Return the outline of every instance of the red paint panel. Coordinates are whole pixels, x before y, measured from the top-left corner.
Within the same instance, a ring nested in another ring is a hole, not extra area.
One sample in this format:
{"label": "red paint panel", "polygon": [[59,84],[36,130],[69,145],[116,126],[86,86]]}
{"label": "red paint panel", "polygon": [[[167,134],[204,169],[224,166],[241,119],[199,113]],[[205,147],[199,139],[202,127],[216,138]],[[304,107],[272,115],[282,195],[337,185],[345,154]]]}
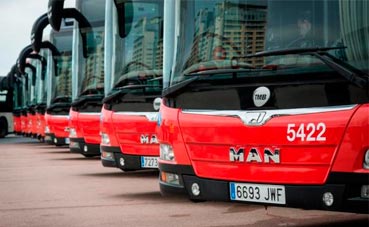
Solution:
{"label": "red paint panel", "polygon": [[48,127],[49,125],[50,131],[50,132],[54,133],[56,137],[68,138],[69,136],[69,132],[65,130],[69,125],[69,121],[68,116],[60,115],[50,115],[46,114],[48,116],[46,117],[47,123]]}
{"label": "red paint panel", "polygon": [[[113,112],[108,110],[106,110],[103,106],[101,113],[102,119],[101,117],[100,128],[101,132],[104,133],[108,134],[110,139],[110,146],[118,147],[119,145],[119,144],[115,136],[114,125],[112,119]],[[105,146],[107,146],[107,144],[102,144]]]}
{"label": "red paint panel", "polygon": [[38,125],[37,130],[37,134],[43,137],[45,136],[45,115],[43,114],[37,113],[37,119]]}
{"label": "red paint panel", "polygon": [[76,136],[73,138],[82,138],[83,136],[83,132],[79,126],[78,121],[79,121],[78,116],[79,118],[79,113],[75,111],[71,110],[73,109],[71,107],[69,114],[69,128],[74,128],[76,131]]}
{"label": "red paint panel", "polygon": [[78,120],[78,124],[86,143],[96,144],[100,144],[101,139],[100,134],[100,113],[96,114],[89,114],[79,113]]}
{"label": "red paint panel", "polygon": [[[336,171],[352,171],[363,172],[362,163],[364,152],[368,147],[368,138],[369,128],[368,117],[369,109],[368,105],[347,110],[274,117],[261,126],[249,126],[243,123],[239,117],[227,116],[215,116],[185,113],[180,110],[161,105],[161,125],[158,129],[158,138],[161,143],[172,144],[175,155],[175,164],[186,165],[191,164],[197,176],[205,178],[249,182],[293,184],[323,184],[332,168]],[[276,163],[272,160],[266,161],[265,150],[279,151],[280,162]],[[244,152],[244,161],[231,161],[231,148],[237,151],[242,148]],[[257,162],[252,158],[247,161],[251,149],[256,149],[259,158]],[[291,128],[296,134],[293,139],[290,133]],[[340,159],[340,164],[334,164],[335,159]],[[341,154],[341,150],[346,150],[345,154]],[[358,152],[347,152],[353,149]],[[340,148],[341,140],[344,142]],[[314,126],[315,130],[308,126]],[[345,160],[350,160],[348,164]]]}
{"label": "red paint panel", "polygon": [[21,117],[19,116],[14,116],[13,114],[13,127],[15,132],[21,132],[22,127],[21,122]]}
{"label": "red paint panel", "polygon": [[332,170],[332,171],[349,172],[362,172],[369,173],[369,170],[363,169],[363,162],[365,153],[369,148],[369,104],[361,106],[356,112],[349,123],[346,131],[343,138],[342,143],[336,156]]}
{"label": "red paint panel", "polygon": [[[150,143],[152,137],[156,137],[156,122],[150,121],[144,116],[134,115],[126,115],[117,113],[113,113],[112,117],[113,127],[114,133],[117,140],[120,145],[122,153],[126,154],[137,155],[152,155],[159,156],[159,145],[154,143]],[[149,140],[148,144],[142,144],[140,139],[142,135],[147,136]]]}

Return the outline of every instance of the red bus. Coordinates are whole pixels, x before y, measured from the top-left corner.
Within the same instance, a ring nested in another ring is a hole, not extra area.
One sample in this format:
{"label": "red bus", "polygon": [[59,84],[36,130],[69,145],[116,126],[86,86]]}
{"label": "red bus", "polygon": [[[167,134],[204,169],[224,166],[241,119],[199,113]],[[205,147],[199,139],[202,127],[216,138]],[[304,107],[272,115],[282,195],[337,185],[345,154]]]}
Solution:
{"label": "red bus", "polygon": [[69,111],[71,103],[72,89],[72,38],[73,30],[72,25],[65,25],[60,32],[56,32],[52,31],[50,34],[50,41],[54,44],[60,55],[55,56],[55,55],[48,57],[50,58],[48,66],[47,75],[50,76],[50,82],[48,86],[47,96],[47,106],[45,116],[45,141],[50,144],[55,144],[56,146],[69,145]]}
{"label": "red bus", "polygon": [[99,129],[101,104],[103,97],[103,80],[104,76],[103,63],[103,54],[104,12],[105,1],[76,1],[76,6],[78,9],[72,8],[64,9],[64,1],[59,1],[49,0],[49,20],[50,24],[55,31],[59,31],[62,19],[68,19],[72,18],[78,21],[77,31],[81,36],[74,35],[73,40],[73,54],[72,65],[74,65],[72,88],[72,101],[69,113],[69,137],[71,140],[69,151],[79,153],[87,157],[100,155],[99,145],[100,141]]}
{"label": "red bus", "polygon": [[119,168],[123,170],[157,169],[157,161],[159,154],[159,147],[156,134],[156,122],[159,106],[155,100],[161,96],[162,88],[163,44],[163,1],[114,1],[107,1],[107,12],[112,12],[106,15],[106,64],[106,91],[106,95],[101,113],[101,158],[103,166]]}
{"label": "red bus", "polygon": [[213,200],[255,203],[269,205],[369,213],[369,106],[368,77],[369,55],[366,18],[368,13],[365,1],[266,1],[217,0],[211,1],[167,1],[165,6],[166,18],[164,47],[175,51],[164,63],[164,88],[159,120],[158,138],[160,145],[160,189],[163,194],[186,193],[191,200]]}
{"label": "red bus", "polygon": [[[34,137],[35,136],[34,132],[35,116],[34,108],[35,101],[36,71],[36,67],[30,63],[24,63],[23,65],[23,69],[18,71],[20,71],[20,72],[23,76],[25,80],[25,94],[26,94],[24,98],[25,100],[25,106],[23,110],[24,120],[23,118],[24,130],[24,136],[30,137]],[[21,59],[19,57],[18,59],[18,69],[20,64]],[[27,48],[28,47],[24,48],[22,52]]]}
{"label": "red bus", "polygon": [[32,84],[30,96],[31,98],[31,104],[29,110],[29,117],[28,115],[29,123],[29,131],[32,136],[41,140],[42,140],[43,136],[44,126],[42,126],[44,121],[44,117],[46,97],[46,86],[45,82],[46,66],[46,58],[43,56],[33,52],[32,46],[30,45],[24,48],[20,54],[18,62],[19,72],[24,73],[27,65],[31,65],[35,71],[34,72],[35,74],[32,78]]}
{"label": "red bus", "polygon": [[6,137],[5,136],[10,133],[13,133],[14,130],[13,125],[13,112],[12,114],[14,103],[13,104],[14,88],[14,76],[11,72],[7,76],[1,77],[0,78],[0,138]]}
{"label": "red bus", "polygon": [[21,115],[23,95],[22,94],[22,81],[20,77],[18,69],[16,63],[11,69],[9,73],[13,78],[13,125],[14,133],[17,135],[21,135]]}
{"label": "red bus", "polygon": [[[76,9],[66,9],[73,10],[79,14],[79,18],[83,18],[84,23],[78,23],[77,30],[82,36],[74,36],[73,42],[77,44],[73,50],[74,54],[73,63],[77,69],[73,78],[73,85],[74,93],[71,106],[69,113],[70,118],[69,123],[70,151],[73,153],[79,153],[87,157],[100,156],[100,115],[102,104],[102,100],[104,97],[104,29],[105,7],[105,0],[84,1],[78,0],[76,3]],[[49,0],[50,17],[50,24],[54,26],[53,21],[59,20],[53,16],[63,11],[63,5],[64,1],[59,1]],[[81,44],[84,48],[80,48]],[[55,25],[58,25],[56,21]]]}

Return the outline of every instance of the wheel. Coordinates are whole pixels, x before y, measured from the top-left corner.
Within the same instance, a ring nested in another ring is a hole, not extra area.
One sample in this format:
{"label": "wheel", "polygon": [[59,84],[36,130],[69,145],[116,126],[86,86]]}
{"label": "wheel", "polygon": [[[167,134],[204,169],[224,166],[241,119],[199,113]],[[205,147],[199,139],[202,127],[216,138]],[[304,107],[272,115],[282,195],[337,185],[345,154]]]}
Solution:
{"label": "wheel", "polygon": [[127,169],[119,168],[121,171],[126,172],[131,172],[136,170],[131,169]]}
{"label": "wheel", "polygon": [[8,124],[6,120],[7,119],[1,118],[0,121],[0,138],[4,138],[8,133]]}
{"label": "wheel", "polygon": [[195,203],[199,203],[206,202],[206,200],[198,199],[188,199],[192,202]]}
{"label": "wheel", "polygon": [[90,158],[95,156],[96,155],[88,154],[81,154],[87,158]]}

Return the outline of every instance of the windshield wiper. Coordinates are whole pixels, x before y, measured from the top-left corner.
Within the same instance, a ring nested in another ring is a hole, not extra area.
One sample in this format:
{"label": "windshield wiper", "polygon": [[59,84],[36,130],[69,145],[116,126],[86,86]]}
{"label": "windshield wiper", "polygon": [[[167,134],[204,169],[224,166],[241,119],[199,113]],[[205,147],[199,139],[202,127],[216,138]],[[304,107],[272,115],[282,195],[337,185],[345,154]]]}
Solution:
{"label": "windshield wiper", "polygon": [[340,47],[321,47],[301,48],[293,48],[281,49],[264,51],[258,52],[254,54],[251,54],[243,56],[234,57],[233,59],[248,58],[260,57],[273,56],[299,54],[306,54],[312,52],[325,52],[331,50],[341,49],[345,49],[347,47],[343,46],[338,46]]}
{"label": "windshield wiper", "polygon": [[195,76],[183,81],[170,87],[163,89],[162,96],[166,96],[170,94],[172,94],[186,87],[195,81],[199,79],[199,76]]}
{"label": "windshield wiper", "polygon": [[[192,83],[200,78],[204,78],[213,76],[218,75],[230,74],[233,78],[236,77],[237,73],[248,72],[255,72],[266,71],[269,69],[256,69],[252,67],[248,67],[250,68],[230,68],[214,69],[204,70],[182,75],[185,77],[190,77],[190,79],[184,80],[170,87],[163,90],[163,96],[167,96],[167,95],[175,93],[191,84]],[[235,66],[237,67],[237,63]]]}
{"label": "windshield wiper", "polygon": [[[277,50],[265,51],[243,56],[233,57],[231,61],[233,65],[238,65],[238,59],[243,59],[259,57],[276,56],[297,54],[300,55],[310,55],[314,56],[319,59],[325,64],[347,80],[359,87],[364,88],[368,86],[368,82],[369,76],[365,73],[330,54],[326,51],[332,50],[341,49],[347,48],[342,46],[340,47],[325,47],[303,48],[294,48]],[[205,75],[214,75],[227,73],[231,73],[243,71],[252,72],[256,72],[259,70],[257,69],[212,69],[199,72],[191,73],[183,76],[191,76],[191,78],[183,81],[171,87],[164,89],[162,94],[165,96],[175,93],[184,88]],[[258,69],[260,70],[265,71],[265,69]]]}
{"label": "windshield wiper", "polygon": [[78,95],[80,96],[91,95],[103,95],[103,88],[88,88],[89,89],[86,89],[82,92]]}
{"label": "windshield wiper", "polygon": [[174,85],[163,90],[162,95],[165,96],[175,93],[182,89],[186,87],[195,81],[206,76],[214,76],[219,75],[228,74],[232,75],[232,79],[233,78],[237,77],[236,74],[242,72],[252,72],[267,71],[264,69],[244,68],[232,69],[234,68],[227,69],[221,68],[223,69],[212,69],[186,74],[184,74],[184,77],[191,77],[189,78],[190,79],[184,80]]}
{"label": "windshield wiper", "polygon": [[108,103],[110,102],[117,97],[123,94],[127,94],[128,93],[132,90],[136,90],[141,89],[145,92],[146,89],[149,88],[157,87],[159,86],[151,85],[127,85],[127,86],[116,88],[115,92],[111,92],[113,93],[107,95],[102,101],[104,103]]}
{"label": "windshield wiper", "polygon": [[291,54],[300,55],[310,55],[315,57],[322,61],[326,65],[332,69],[350,82],[356,85],[361,88],[364,88],[368,86],[368,82],[369,76],[362,71],[350,65],[336,57],[328,53],[329,50],[343,49],[347,47],[342,46],[340,47],[324,47],[302,48],[295,48],[276,50],[266,51],[260,52],[253,54],[233,58],[233,60],[252,58],[259,57],[275,56],[286,55],[293,55]]}
{"label": "windshield wiper", "polygon": [[102,94],[94,94],[92,95],[88,95],[80,96],[80,97],[71,103],[72,107],[77,107],[87,101],[94,101],[98,103],[100,103],[100,102],[104,97],[104,95]]}

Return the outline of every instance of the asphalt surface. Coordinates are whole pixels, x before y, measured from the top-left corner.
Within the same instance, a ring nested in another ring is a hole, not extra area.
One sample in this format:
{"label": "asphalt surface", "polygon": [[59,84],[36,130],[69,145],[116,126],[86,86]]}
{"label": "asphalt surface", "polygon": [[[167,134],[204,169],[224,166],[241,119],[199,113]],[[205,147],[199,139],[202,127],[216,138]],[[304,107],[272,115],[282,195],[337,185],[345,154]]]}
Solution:
{"label": "asphalt surface", "polygon": [[57,148],[53,146],[42,144],[32,139],[12,136],[0,140],[0,227],[19,226],[100,226],[229,226],[369,226],[369,215],[321,211],[311,211],[278,207],[265,207],[260,205],[237,203],[209,202],[194,203],[185,198],[169,198],[160,196],[158,182],[158,173],[149,171],[135,172],[123,172],[117,169],[102,167],[99,158],[88,159],[76,154],[71,154],[67,147]]}

